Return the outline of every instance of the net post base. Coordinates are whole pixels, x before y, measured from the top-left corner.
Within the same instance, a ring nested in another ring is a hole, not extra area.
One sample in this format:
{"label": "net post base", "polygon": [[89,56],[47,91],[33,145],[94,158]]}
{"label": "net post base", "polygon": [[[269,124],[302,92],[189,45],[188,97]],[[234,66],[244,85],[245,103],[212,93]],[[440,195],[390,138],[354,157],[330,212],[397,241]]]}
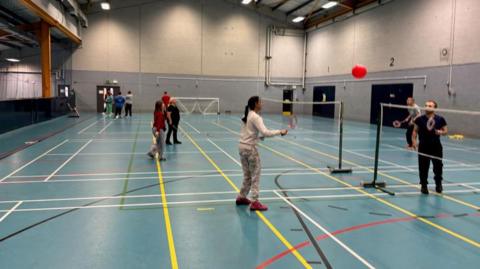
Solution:
{"label": "net post base", "polygon": [[384,188],[386,187],[386,183],[384,182],[362,182],[361,185],[362,187],[367,188],[378,188],[376,187]]}
{"label": "net post base", "polygon": [[374,188],[388,194],[392,196],[395,196],[395,193],[386,189],[386,183],[384,182],[379,182],[374,181],[370,182],[362,182],[361,185],[362,187],[367,188]]}
{"label": "net post base", "polygon": [[349,173],[352,173],[352,168],[337,168],[329,166],[327,166],[331,174]]}

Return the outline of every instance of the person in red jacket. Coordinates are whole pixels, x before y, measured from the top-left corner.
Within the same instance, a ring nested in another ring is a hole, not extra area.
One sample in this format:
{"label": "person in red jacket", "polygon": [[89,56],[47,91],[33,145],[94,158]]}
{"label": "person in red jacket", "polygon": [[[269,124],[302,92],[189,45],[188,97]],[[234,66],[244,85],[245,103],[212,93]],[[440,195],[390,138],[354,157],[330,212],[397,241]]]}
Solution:
{"label": "person in red jacket", "polygon": [[170,101],[171,98],[167,91],[165,91],[163,97],[162,95],[162,100],[164,107],[164,108],[165,113],[167,108],[168,108]]}
{"label": "person in red jacket", "polygon": [[154,136],[156,140],[156,145],[152,145],[151,150],[147,154],[152,158],[156,157],[155,156],[158,152],[158,157],[161,162],[166,160],[163,155],[163,152],[165,147],[164,145],[165,137],[164,133],[166,129],[165,123],[164,112],[164,106],[162,101],[157,101],[155,105],[154,120],[152,130]]}

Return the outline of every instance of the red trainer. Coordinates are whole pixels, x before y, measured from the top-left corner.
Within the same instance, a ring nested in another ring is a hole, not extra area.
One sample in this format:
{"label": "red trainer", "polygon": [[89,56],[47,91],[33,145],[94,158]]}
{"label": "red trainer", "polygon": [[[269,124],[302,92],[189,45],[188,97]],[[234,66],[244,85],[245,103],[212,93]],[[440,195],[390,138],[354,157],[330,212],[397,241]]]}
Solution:
{"label": "red trainer", "polygon": [[255,211],[264,211],[268,210],[268,207],[266,205],[262,204],[258,201],[253,201],[255,202],[252,202],[250,206],[250,210]]}
{"label": "red trainer", "polygon": [[236,205],[250,205],[251,203],[251,201],[247,198],[246,197],[242,197],[238,196],[236,200]]}

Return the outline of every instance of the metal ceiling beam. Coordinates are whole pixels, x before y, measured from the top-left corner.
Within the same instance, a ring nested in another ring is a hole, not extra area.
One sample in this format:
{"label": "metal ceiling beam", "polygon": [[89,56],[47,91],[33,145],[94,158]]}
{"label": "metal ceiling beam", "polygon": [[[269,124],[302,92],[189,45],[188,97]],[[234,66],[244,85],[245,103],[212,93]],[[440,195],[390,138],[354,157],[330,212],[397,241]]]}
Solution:
{"label": "metal ceiling beam", "polygon": [[8,41],[0,40],[0,44],[14,49],[21,49],[21,46],[16,45],[9,42]]}
{"label": "metal ceiling beam", "polygon": [[279,4],[275,5],[272,9],[272,11],[274,11],[285,4],[291,0],[282,0]]}
{"label": "metal ceiling beam", "polygon": [[317,0],[310,0],[306,2],[286,12],[287,16],[290,15],[295,12],[303,8],[311,3],[312,3]]}
{"label": "metal ceiling beam", "polygon": [[355,9],[363,7],[378,1],[379,0],[368,0],[361,2],[355,1],[356,3],[353,8],[354,9],[345,8],[329,15],[317,18],[313,18],[306,22],[305,24],[305,28],[309,28],[316,25],[320,24],[333,19],[339,16],[341,16],[350,12]]}
{"label": "metal ceiling beam", "polygon": [[78,45],[82,42],[81,38],[71,31],[56,19],[49,14],[49,13],[44,10],[33,1],[31,0],[19,0],[22,4],[23,6],[27,7],[30,11],[34,13],[51,26],[55,27],[61,31],[64,34],[72,41]]}
{"label": "metal ceiling beam", "polygon": [[0,4],[0,15],[1,13],[4,17],[8,17],[10,19],[8,20],[16,21],[15,25],[16,24],[24,24],[29,23],[28,21],[16,14],[8,9],[4,7]]}

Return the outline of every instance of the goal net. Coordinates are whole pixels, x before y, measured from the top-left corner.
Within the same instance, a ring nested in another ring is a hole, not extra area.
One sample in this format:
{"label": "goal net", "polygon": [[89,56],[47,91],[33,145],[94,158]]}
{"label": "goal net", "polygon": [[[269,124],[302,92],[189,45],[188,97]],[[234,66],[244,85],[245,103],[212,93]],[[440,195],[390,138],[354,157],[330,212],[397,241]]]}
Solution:
{"label": "goal net", "polygon": [[219,98],[197,97],[176,97],[177,102],[177,106],[181,113],[190,114],[215,115],[220,114],[220,107]]}

